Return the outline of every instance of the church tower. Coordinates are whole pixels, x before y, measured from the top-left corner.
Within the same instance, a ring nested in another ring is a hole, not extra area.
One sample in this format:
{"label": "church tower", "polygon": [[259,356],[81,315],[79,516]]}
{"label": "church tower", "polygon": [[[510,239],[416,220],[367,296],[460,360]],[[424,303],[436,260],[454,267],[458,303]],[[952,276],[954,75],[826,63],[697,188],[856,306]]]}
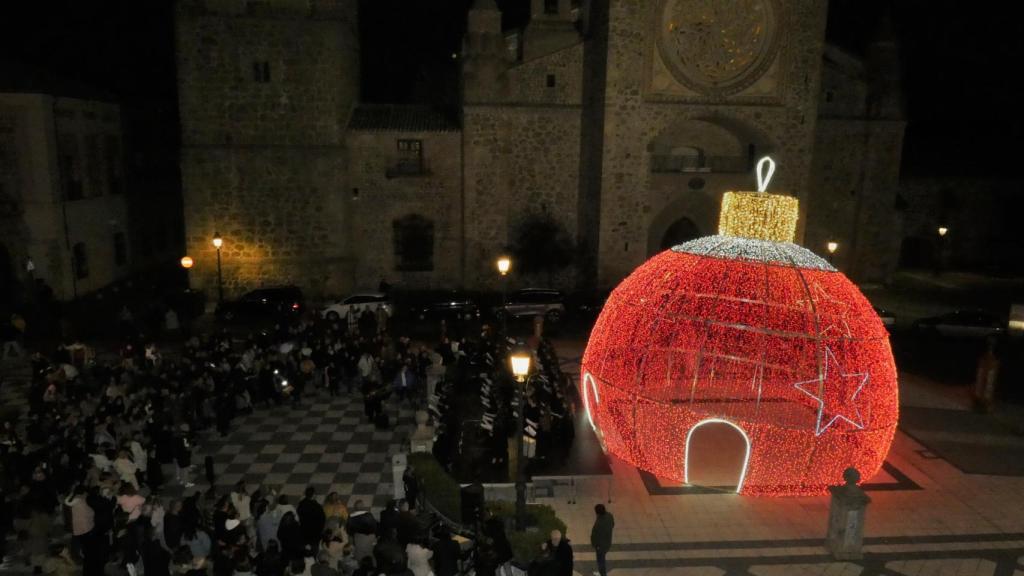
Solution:
{"label": "church tower", "polygon": [[874,37],[866,51],[866,65],[869,76],[868,95],[868,116],[875,118],[893,120],[904,120],[904,113],[901,83],[901,70],[899,48],[896,38],[890,9],[883,14]]}
{"label": "church tower", "polygon": [[344,134],[359,92],[357,0],[180,0],[176,7],[176,43],[179,102],[182,135],[181,163],[187,250],[196,263],[191,273],[192,286],[215,294],[217,285],[217,253],[210,241],[216,232],[223,238],[221,257],[225,292],[231,296],[263,285],[298,284],[311,296],[348,289],[351,275],[346,267],[347,163]]}
{"label": "church tower", "polygon": [[463,102],[491,102],[500,100],[505,95],[507,88],[505,45],[501,26],[501,13],[493,0],[476,0],[468,15],[467,32],[464,40],[463,55]]}

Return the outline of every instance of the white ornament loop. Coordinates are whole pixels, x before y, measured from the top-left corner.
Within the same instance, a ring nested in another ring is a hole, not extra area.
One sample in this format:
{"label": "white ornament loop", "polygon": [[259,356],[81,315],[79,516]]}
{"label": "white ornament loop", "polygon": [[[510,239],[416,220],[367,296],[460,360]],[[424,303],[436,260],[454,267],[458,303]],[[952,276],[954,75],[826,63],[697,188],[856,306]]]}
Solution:
{"label": "white ornament loop", "polygon": [[[774,161],[769,157],[765,156],[756,164],[756,173],[758,181],[758,192],[765,192],[774,174],[776,165]],[[767,164],[767,170],[762,174],[762,169],[765,164]]]}

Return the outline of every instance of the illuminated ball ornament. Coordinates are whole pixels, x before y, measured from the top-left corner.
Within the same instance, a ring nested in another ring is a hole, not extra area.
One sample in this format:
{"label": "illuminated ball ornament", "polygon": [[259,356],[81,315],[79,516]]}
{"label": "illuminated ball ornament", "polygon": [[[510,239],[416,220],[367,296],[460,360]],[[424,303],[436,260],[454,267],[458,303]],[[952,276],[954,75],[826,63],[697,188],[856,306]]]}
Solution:
{"label": "illuminated ball ornament", "polygon": [[719,235],[692,240],[656,255],[634,271],[611,294],[592,331],[582,363],[581,394],[588,417],[606,450],[660,477],[683,482],[688,480],[687,454],[693,430],[708,422],[728,423],[743,436],[747,448],[736,491],[744,494],[773,495],[819,494],[843,481],[842,472],[852,465],[868,479],[880,468],[893,439],[898,417],[897,378],[887,332],[868,300],[848,278],[811,251],[794,244],[798,206],[796,198],[764,193],[774,166],[767,157],[758,164],[759,192],[728,192],[723,200]]}

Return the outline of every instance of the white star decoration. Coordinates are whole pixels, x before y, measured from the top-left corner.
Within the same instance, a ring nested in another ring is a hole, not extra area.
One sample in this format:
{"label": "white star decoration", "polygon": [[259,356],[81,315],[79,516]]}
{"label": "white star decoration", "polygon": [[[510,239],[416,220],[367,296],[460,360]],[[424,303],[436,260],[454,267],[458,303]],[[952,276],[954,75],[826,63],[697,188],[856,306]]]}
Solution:
{"label": "white star decoration", "polygon": [[[869,373],[843,373],[830,347],[824,346],[824,369],[820,376],[811,380],[794,383],[794,387],[817,401],[819,406],[816,422],[816,435],[820,435],[839,419],[843,420],[861,430],[864,425],[856,401],[858,395],[869,379]],[[838,401],[829,402],[827,393],[832,386],[837,387],[840,395]],[[851,386],[844,383],[847,379],[855,380]],[[827,414],[829,420],[822,424]],[[806,385],[814,385],[810,390]],[[830,367],[836,370],[830,373]]]}
{"label": "white star decoration", "polygon": [[831,331],[838,332],[840,337],[844,336],[848,338],[852,337],[851,331],[846,319],[849,307],[847,303],[831,297],[819,283],[815,282],[810,290],[810,300],[799,300],[797,304],[808,304],[813,303],[819,319],[821,318],[821,311],[817,309],[817,305],[822,302],[827,302],[832,307],[841,313],[834,315],[829,315],[834,321],[826,326],[820,328],[820,336],[828,336]]}

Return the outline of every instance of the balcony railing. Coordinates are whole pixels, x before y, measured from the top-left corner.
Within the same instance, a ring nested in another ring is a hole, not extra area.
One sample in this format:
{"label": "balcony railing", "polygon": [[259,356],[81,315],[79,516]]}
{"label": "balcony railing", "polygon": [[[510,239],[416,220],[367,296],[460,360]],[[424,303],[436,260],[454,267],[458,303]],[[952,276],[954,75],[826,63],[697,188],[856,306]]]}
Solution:
{"label": "balcony railing", "polygon": [[706,156],[702,157],[694,156],[651,155],[651,173],[742,173],[750,171],[753,167],[750,159],[744,156]]}

